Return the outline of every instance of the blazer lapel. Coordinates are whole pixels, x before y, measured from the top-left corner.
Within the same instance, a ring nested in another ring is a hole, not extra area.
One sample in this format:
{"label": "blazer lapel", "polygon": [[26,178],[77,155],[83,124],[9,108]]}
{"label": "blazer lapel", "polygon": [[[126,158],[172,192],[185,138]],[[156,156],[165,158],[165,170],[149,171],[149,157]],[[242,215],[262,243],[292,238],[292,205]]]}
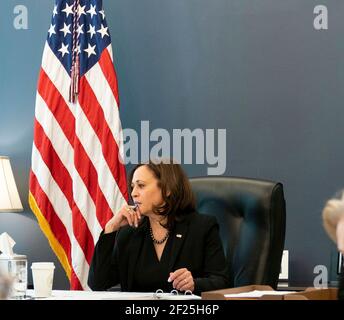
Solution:
{"label": "blazer lapel", "polygon": [[188,219],[185,219],[180,222],[177,222],[175,228],[175,232],[173,235],[174,239],[171,252],[171,256],[169,264],[169,272],[171,272],[175,271],[174,268],[175,263],[178,256],[186,238],[188,229],[189,227],[189,223]]}

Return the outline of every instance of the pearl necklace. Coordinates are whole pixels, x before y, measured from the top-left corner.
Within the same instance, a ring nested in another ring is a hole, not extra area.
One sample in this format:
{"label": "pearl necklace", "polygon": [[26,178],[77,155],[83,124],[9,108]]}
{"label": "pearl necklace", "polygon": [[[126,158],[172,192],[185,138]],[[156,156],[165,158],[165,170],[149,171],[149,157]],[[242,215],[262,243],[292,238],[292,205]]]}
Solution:
{"label": "pearl necklace", "polygon": [[150,226],[150,235],[153,242],[153,243],[158,245],[162,244],[168,239],[169,235],[169,231],[167,231],[167,232],[163,239],[159,240],[155,239],[154,235],[153,234],[152,228]]}

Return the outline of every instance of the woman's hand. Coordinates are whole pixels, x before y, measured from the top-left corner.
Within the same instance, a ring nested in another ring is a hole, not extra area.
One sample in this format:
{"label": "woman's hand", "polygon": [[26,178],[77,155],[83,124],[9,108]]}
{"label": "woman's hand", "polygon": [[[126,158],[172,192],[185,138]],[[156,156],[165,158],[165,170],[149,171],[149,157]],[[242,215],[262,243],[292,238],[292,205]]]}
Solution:
{"label": "woman's hand", "polygon": [[141,214],[140,210],[138,206],[132,206],[126,205],[122,207],[120,211],[115,214],[107,223],[104,230],[104,234],[110,233],[118,230],[119,228],[129,224],[130,226],[134,227],[138,227],[139,222],[141,219]]}
{"label": "woman's hand", "polygon": [[168,281],[169,282],[173,282],[173,288],[178,290],[181,291],[185,291],[189,290],[189,291],[193,292],[195,288],[195,285],[193,277],[191,273],[188,269],[184,268],[180,268],[182,269],[177,269],[177,270],[170,274]]}

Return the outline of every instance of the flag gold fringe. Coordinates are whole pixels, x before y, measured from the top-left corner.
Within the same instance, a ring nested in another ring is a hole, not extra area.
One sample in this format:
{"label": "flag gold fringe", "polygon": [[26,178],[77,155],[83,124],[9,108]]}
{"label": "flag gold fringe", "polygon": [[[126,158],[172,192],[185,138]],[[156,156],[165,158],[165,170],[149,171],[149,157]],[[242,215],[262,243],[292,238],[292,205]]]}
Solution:
{"label": "flag gold fringe", "polygon": [[31,209],[35,215],[38,221],[40,227],[42,231],[47,238],[51,247],[55,254],[58,258],[64,269],[69,280],[71,279],[71,268],[65,251],[59,242],[55,237],[49,225],[49,224],[40,210],[34,197],[30,191],[29,194],[29,204]]}

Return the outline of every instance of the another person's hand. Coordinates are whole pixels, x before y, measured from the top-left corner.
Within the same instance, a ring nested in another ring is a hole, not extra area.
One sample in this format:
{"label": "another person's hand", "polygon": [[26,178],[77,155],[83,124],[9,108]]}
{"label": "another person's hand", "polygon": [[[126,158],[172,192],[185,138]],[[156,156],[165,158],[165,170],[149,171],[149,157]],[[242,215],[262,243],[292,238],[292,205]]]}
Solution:
{"label": "another person's hand", "polygon": [[178,269],[172,273],[171,272],[168,280],[169,282],[173,282],[173,288],[178,290],[181,291],[185,291],[189,290],[189,291],[193,292],[195,288],[195,285],[193,277],[191,273],[188,269],[184,268],[180,268],[182,269]]}
{"label": "another person's hand", "polygon": [[138,207],[126,205],[121,208],[119,212],[117,212],[107,223],[104,232],[105,234],[113,232],[118,230],[119,228],[129,224],[130,226],[134,227],[138,227],[139,222],[141,219],[141,213],[139,207]]}
{"label": "another person's hand", "polygon": [[337,246],[339,251],[343,254],[344,254],[344,213],[343,215],[339,220],[337,224],[336,230]]}
{"label": "another person's hand", "polygon": [[332,199],[327,201],[326,205],[323,210],[323,220],[325,229],[332,240],[337,244],[338,250],[344,253],[344,203],[343,199]]}

